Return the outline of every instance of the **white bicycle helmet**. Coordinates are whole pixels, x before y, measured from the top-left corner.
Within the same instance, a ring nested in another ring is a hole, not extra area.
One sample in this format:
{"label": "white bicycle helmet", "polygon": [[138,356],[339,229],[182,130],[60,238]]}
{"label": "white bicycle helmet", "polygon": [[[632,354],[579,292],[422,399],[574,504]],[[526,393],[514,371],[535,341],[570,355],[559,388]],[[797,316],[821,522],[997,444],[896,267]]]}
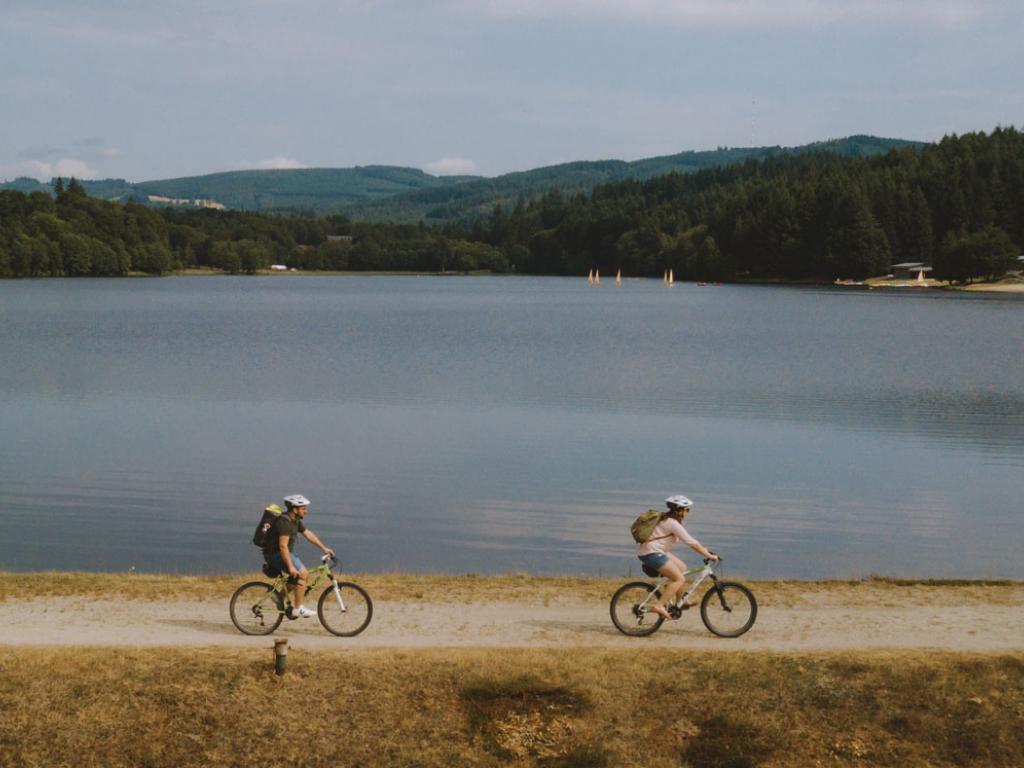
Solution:
{"label": "white bicycle helmet", "polygon": [[693,502],[686,496],[679,494],[668,497],[665,501],[666,504],[669,509],[680,507],[689,509],[693,506]]}
{"label": "white bicycle helmet", "polygon": [[309,506],[310,502],[306,497],[300,494],[293,494],[285,497],[283,500],[287,507]]}

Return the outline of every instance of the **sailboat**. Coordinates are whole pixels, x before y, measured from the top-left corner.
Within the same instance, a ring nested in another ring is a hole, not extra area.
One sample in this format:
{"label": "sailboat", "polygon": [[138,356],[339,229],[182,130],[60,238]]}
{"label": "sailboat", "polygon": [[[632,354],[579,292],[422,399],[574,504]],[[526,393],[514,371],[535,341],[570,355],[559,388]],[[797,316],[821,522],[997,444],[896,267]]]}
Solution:
{"label": "sailboat", "polygon": [[600,282],[600,276],[599,269],[598,269],[594,271],[594,284],[599,286]]}
{"label": "sailboat", "polygon": [[593,285],[594,281],[594,274],[592,269],[588,273],[588,283]]}
{"label": "sailboat", "polygon": [[621,269],[620,268],[617,272],[615,283],[617,287],[622,285]]}
{"label": "sailboat", "polygon": [[668,270],[667,285],[671,287],[674,286],[674,277],[673,270]]}

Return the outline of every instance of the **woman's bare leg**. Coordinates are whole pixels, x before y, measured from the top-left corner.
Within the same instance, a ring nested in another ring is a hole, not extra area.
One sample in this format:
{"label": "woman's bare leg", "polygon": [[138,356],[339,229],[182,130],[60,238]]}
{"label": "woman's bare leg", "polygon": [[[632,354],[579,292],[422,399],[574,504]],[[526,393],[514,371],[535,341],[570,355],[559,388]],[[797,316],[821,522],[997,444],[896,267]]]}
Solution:
{"label": "woman's bare leg", "polygon": [[667,605],[679,592],[686,584],[682,569],[671,559],[659,568],[659,574],[671,580],[663,590],[658,603],[663,610]]}
{"label": "woman's bare leg", "polygon": [[[667,553],[671,563],[672,561],[680,570],[682,580],[682,584],[679,591],[686,585],[685,572],[686,574],[687,567],[683,561],[672,552]],[[691,607],[695,603],[690,602],[686,605]]]}

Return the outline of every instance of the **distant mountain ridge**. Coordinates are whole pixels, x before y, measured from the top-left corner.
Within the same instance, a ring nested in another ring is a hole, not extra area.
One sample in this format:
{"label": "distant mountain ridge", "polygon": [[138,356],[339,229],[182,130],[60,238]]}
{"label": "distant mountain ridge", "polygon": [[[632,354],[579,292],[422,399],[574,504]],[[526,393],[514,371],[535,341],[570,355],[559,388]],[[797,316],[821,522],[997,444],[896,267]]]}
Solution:
{"label": "distant mountain ridge", "polygon": [[[275,170],[245,170],[133,183],[120,179],[80,181],[90,196],[111,200],[151,202],[150,197],[166,198],[177,201],[209,201],[218,203],[229,209],[249,211],[290,211],[311,210],[319,213],[336,212],[348,204],[367,202],[399,193],[433,187],[453,185],[472,177],[436,177],[417,169],[392,166],[359,166],[339,169],[319,168]],[[52,186],[33,179],[21,178],[0,185],[0,187],[26,192],[39,191],[52,192]]]}
{"label": "distant mountain ridge", "polygon": [[[488,178],[469,176],[434,176],[416,168],[377,165],[335,169],[327,168],[231,171],[197,176],[131,183],[120,178],[81,182],[89,195],[110,200],[225,208],[244,211],[338,213],[357,219],[398,222],[467,220],[490,213],[495,205],[514,206],[518,201],[536,198],[555,189],[565,193],[588,192],[599,184],[631,178],[643,180],[673,172],[688,173],[704,168],[788,155],[822,152],[849,157],[867,157],[910,146],[920,149],[922,142],[864,136],[855,136],[794,147],[724,148],[708,151],[693,151],[632,161],[578,161]],[[0,184],[0,189],[52,192],[52,186],[27,177]]]}
{"label": "distant mountain ridge", "polygon": [[597,185],[633,178],[640,181],[674,172],[687,173],[714,166],[723,166],[775,157],[820,152],[851,158],[872,157],[909,146],[919,149],[925,145],[921,142],[865,136],[853,136],[846,138],[813,143],[796,147],[725,148],[709,151],[688,151],[672,155],[629,161],[612,160],[598,161],[580,161],[469,181],[457,185],[412,191],[366,203],[350,206],[345,212],[353,218],[375,221],[393,221],[398,222],[464,220],[490,214],[495,204],[512,207],[521,200],[535,198],[556,189],[564,193],[589,192]]}

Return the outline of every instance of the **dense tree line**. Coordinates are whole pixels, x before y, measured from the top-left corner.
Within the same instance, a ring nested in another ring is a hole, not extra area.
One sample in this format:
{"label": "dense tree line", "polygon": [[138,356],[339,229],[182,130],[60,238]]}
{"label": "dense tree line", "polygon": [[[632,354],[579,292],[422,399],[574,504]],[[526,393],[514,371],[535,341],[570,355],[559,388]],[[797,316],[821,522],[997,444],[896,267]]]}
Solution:
{"label": "dense tree line", "polygon": [[190,267],[214,267],[233,273],[252,273],[274,264],[313,270],[507,271],[509,267],[503,251],[482,241],[474,242],[421,225],[353,224],[343,217],[290,216],[208,210],[158,209],[130,202],[124,205],[89,197],[79,182],[57,180],[55,197],[39,192],[0,191],[0,276],[108,276],[139,272],[159,274]]}
{"label": "dense tree line", "polygon": [[1024,135],[1010,127],[987,134],[952,136],[918,150],[907,147],[877,158],[853,159],[824,154],[779,158],[682,175],[672,174],[641,182],[629,181],[598,187],[591,195],[566,197],[554,192],[536,202],[518,205],[509,213],[497,208],[486,226],[477,226],[475,236],[503,249],[522,272],[584,275],[591,267],[634,275],[660,275],[668,268],[683,278],[730,279],[735,277],[809,279],[860,278],[887,273],[894,262],[933,262],[936,277],[960,280],[1004,274],[1024,245]]}
{"label": "dense tree line", "polygon": [[119,204],[89,197],[78,182],[56,182],[55,195],[0,191],[0,276],[121,275],[133,270],[157,274],[188,267],[215,267],[234,273],[255,271],[276,263],[307,270],[514,271],[537,274],[584,274],[592,268],[655,277],[672,268],[677,278],[728,280],[738,277],[805,279],[859,278],[886,273],[895,262],[932,262],[935,277],[965,281],[1004,273],[1024,245],[1024,135],[1011,128],[947,138],[936,144],[893,151],[883,157],[860,159],[813,153],[599,186],[591,193],[566,196],[557,191],[469,223],[440,226],[356,223],[345,218],[152,208],[134,203]]}

